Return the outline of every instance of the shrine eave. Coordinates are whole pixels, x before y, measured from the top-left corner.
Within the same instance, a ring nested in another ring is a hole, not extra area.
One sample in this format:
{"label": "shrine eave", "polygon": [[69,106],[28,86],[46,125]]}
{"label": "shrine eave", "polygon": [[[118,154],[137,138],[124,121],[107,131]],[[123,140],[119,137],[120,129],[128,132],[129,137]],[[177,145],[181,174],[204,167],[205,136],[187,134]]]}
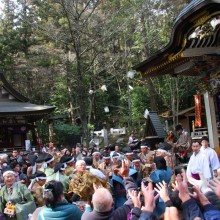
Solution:
{"label": "shrine eave", "polygon": [[3,85],[4,88],[13,96],[18,100],[22,102],[28,102],[29,100],[29,99],[21,94],[17,91],[10,85],[6,79],[2,70],[0,70],[0,81],[2,81]]}
{"label": "shrine eave", "polygon": [[31,103],[25,102],[26,103],[22,102],[12,101],[10,102],[0,102],[0,117],[13,116],[23,115],[24,116],[35,116],[46,115],[54,111],[56,107],[55,106],[51,106],[37,105]]}
{"label": "shrine eave", "polygon": [[[133,69],[141,73],[143,77],[149,77],[169,74],[172,76],[177,74],[173,71],[181,66],[186,66],[185,70],[181,71],[181,75],[190,75],[195,76],[199,74],[192,64],[191,61],[197,60],[200,52],[200,47],[198,46],[203,44],[197,44],[198,48],[197,54],[190,56],[186,56],[186,53],[187,52],[189,54],[191,47],[188,51],[184,52],[185,49],[188,49],[188,47],[193,40],[188,38],[195,28],[203,24],[212,18],[220,13],[220,0],[195,0],[190,2],[188,6],[187,6],[182,10],[177,18],[171,33],[171,38],[167,46],[158,51],[150,57],[144,61],[133,67]],[[211,51],[215,50],[211,47]],[[200,54],[201,57],[204,54]],[[213,42],[213,44],[217,42]],[[205,52],[205,48],[203,51]]]}

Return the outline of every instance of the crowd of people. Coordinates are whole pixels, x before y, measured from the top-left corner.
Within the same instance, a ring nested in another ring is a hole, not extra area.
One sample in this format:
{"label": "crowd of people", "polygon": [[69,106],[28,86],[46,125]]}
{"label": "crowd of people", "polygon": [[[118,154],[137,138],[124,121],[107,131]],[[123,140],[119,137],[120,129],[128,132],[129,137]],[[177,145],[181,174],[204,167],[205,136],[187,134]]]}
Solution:
{"label": "crowd of people", "polygon": [[[179,138],[175,141],[173,134],[169,134],[167,141],[158,145],[156,150],[152,150],[144,137],[140,142],[131,134],[128,145],[123,148],[117,145],[111,145],[100,150],[97,146],[90,148],[84,148],[79,144],[71,149],[64,147],[59,148],[51,144],[45,146],[38,152],[19,151],[13,150],[11,155],[0,155],[0,182],[1,186],[0,195],[0,220],[10,219],[15,220],[76,220],[80,219],[85,220],[143,220],[158,219],[175,220],[182,219],[191,220],[195,219],[215,220],[220,219],[220,183],[218,179],[219,160],[217,154],[209,145],[208,137],[203,137],[200,142],[192,142],[187,132],[183,130],[182,126],[178,125],[176,129]],[[179,172],[174,168],[180,151],[186,151],[186,155],[190,158],[187,167]]]}

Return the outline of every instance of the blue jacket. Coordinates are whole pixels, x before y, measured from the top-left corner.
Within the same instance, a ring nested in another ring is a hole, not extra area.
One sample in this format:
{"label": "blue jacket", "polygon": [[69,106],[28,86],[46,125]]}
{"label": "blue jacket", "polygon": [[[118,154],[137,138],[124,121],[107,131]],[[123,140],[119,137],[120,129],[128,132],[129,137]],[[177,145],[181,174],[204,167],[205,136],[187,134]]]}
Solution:
{"label": "blue jacket", "polygon": [[154,183],[158,183],[164,181],[168,184],[170,182],[172,175],[172,169],[168,167],[167,166],[167,170],[158,170],[158,169],[151,173],[149,177],[150,177],[150,178]]}
{"label": "blue jacket", "polygon": [[46,207],[41,210],[38,216],[38,220],[76,220],[80,220],[82,215],[82,213],[81,211],[76,205],[70,204],[65,201],[57,204],[55,208],[51,209],[53,208]]}
{"label": "blue jacket", "polygon": [[220,220],[220,211],[216,209],[213,205],[209,204],[207,206],[206,204],[203,208],[204,212],[203,211],[204,219],[207,220]]}
{"label": "blue jacket", "polygon": [[202,218],[200,219],[204,219],[203,216],[202,212],[201,212],[200,208],[194,199],[190,199],[188,200],[182,204],[184,219],[187,220],[191,220],[197,217]]}
{"label": "blue jacket", "polygon": [[[172,169],[168,167],[167,168],[166,170],[160,170],[158,169],[151,173],[149,177],[154,183],[158,183],[164,181],[165,181],[168,185],[170,181],[172,176]],[[154,211],[154,215],[159,218],[165,211],[165,204],[161,198],[159,198],[156,202],[156,207]]]}
{"label": "blue jacket", "polygon": [[189,220],[193,219],[197,217],[200,217],[201,219],[208,220],[220,220],[220,211],[215,208],[212,204],[205,205],[203,208],[203,213],[202,213],[200,208],[194,199],[189,199],[189,200],[182,204],[183,209],[184,219]]}

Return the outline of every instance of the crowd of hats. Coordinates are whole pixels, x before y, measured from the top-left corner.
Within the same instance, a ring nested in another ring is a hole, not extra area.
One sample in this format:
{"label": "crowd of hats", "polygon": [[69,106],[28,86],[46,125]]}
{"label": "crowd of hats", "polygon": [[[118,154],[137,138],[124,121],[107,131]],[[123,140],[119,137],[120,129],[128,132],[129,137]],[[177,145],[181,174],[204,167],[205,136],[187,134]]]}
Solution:
{"label": "crowd of hats", "polygon": [[[47,153],[41,153],[37,156],[32,152],[24,151],[22,156],[22,160],[18,163],[17,161],[16,158],[9,158],[8,162],[10,166],[5,170],[11,170],[18,164],[21,166],[24,163],[33,167],[33,171],[32,174],[36,173],[36,165],[38,164],[42,164],[42,166],[47,167],[47,164],[53,161],[55,159],[54,158],[51,154]],[[132,162],[136,162],[140,161],[140,159],[137,154],[141,152],[139,151],[144,148],[150,150],[149,144],[145,142],[140,143],[140,148],[132,151],[130,147],[125,147],[122,149],[122,153],[118,154],[120,153],[115,152],[114,153],[110,155],[109,150],[114,151],[115,145],[110,145],[106,147],[105,148],[105,152],[101,155],[103,159],[115,159],[113,158],[119,159],[117,158],[123,159],[123,155],[127,156],[132,155]],[[60,170],[64,170],[67,164],[73,162],[75,162],[74,157],[68,154],[65,154],[61,157],[59,162],[55,164],[54,172],[56,173]],[[157,150],[166,154],[169,155],[169,150],[173,147],[168,143],[164,142],[159,144]],[[86,155],[84,157],[85,163],[86,161],[87,166],[92,166],[92,159]],[[98,155],[102,154],[98,151],[97,150],[93,151],[91,156]],[[203,137],[202,141],[203,140],[207,140],[208,142],[208,137]],[[23,177],[20,178],[26,178],[24,174]],[[178,127],[177,129],[182,129]]]}

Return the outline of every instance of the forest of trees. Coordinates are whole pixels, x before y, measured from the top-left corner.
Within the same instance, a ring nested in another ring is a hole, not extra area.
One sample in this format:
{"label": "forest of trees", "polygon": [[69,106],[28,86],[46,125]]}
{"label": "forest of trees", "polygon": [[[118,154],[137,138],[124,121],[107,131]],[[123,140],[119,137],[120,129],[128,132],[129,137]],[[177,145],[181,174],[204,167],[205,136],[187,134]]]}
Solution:
{"label": "forest of trees", "polygon": [[[196,92],[196,80],[191,77],[176,77],[164,76],[156,78],[142,79],[138,73],[134,73],[134,79],[127,78],[127,74],[133,66],[144,60],[169,42],[172,27],[179,12],[189,2],[184,0],[71,0],[4,0],[0,23],[0,66],[5,72],[5,76],[18,91],[29,98],[32,103],[46,105],[53,105],[57,107],[54,114],[67,116],[65,120],[55,121],[54,126],[57,140],[61,138],[65,132],[69,134],[77,134],[81,133],[88,142],[90,134],[90,129],[100,129],[105,124],[109,127],[127,127],[131,130],[142,126],[144,120],[143,115],[145,109],[156,111],[160,114],[167,111],[172,115],[180,110],[193,105],[193,96]],[[46,119],[38,123],[40,136],[47,136]],[[129,103],[132,117],[129,118]],[[104,111],[105,106],[109,108],[109,112]]]}

